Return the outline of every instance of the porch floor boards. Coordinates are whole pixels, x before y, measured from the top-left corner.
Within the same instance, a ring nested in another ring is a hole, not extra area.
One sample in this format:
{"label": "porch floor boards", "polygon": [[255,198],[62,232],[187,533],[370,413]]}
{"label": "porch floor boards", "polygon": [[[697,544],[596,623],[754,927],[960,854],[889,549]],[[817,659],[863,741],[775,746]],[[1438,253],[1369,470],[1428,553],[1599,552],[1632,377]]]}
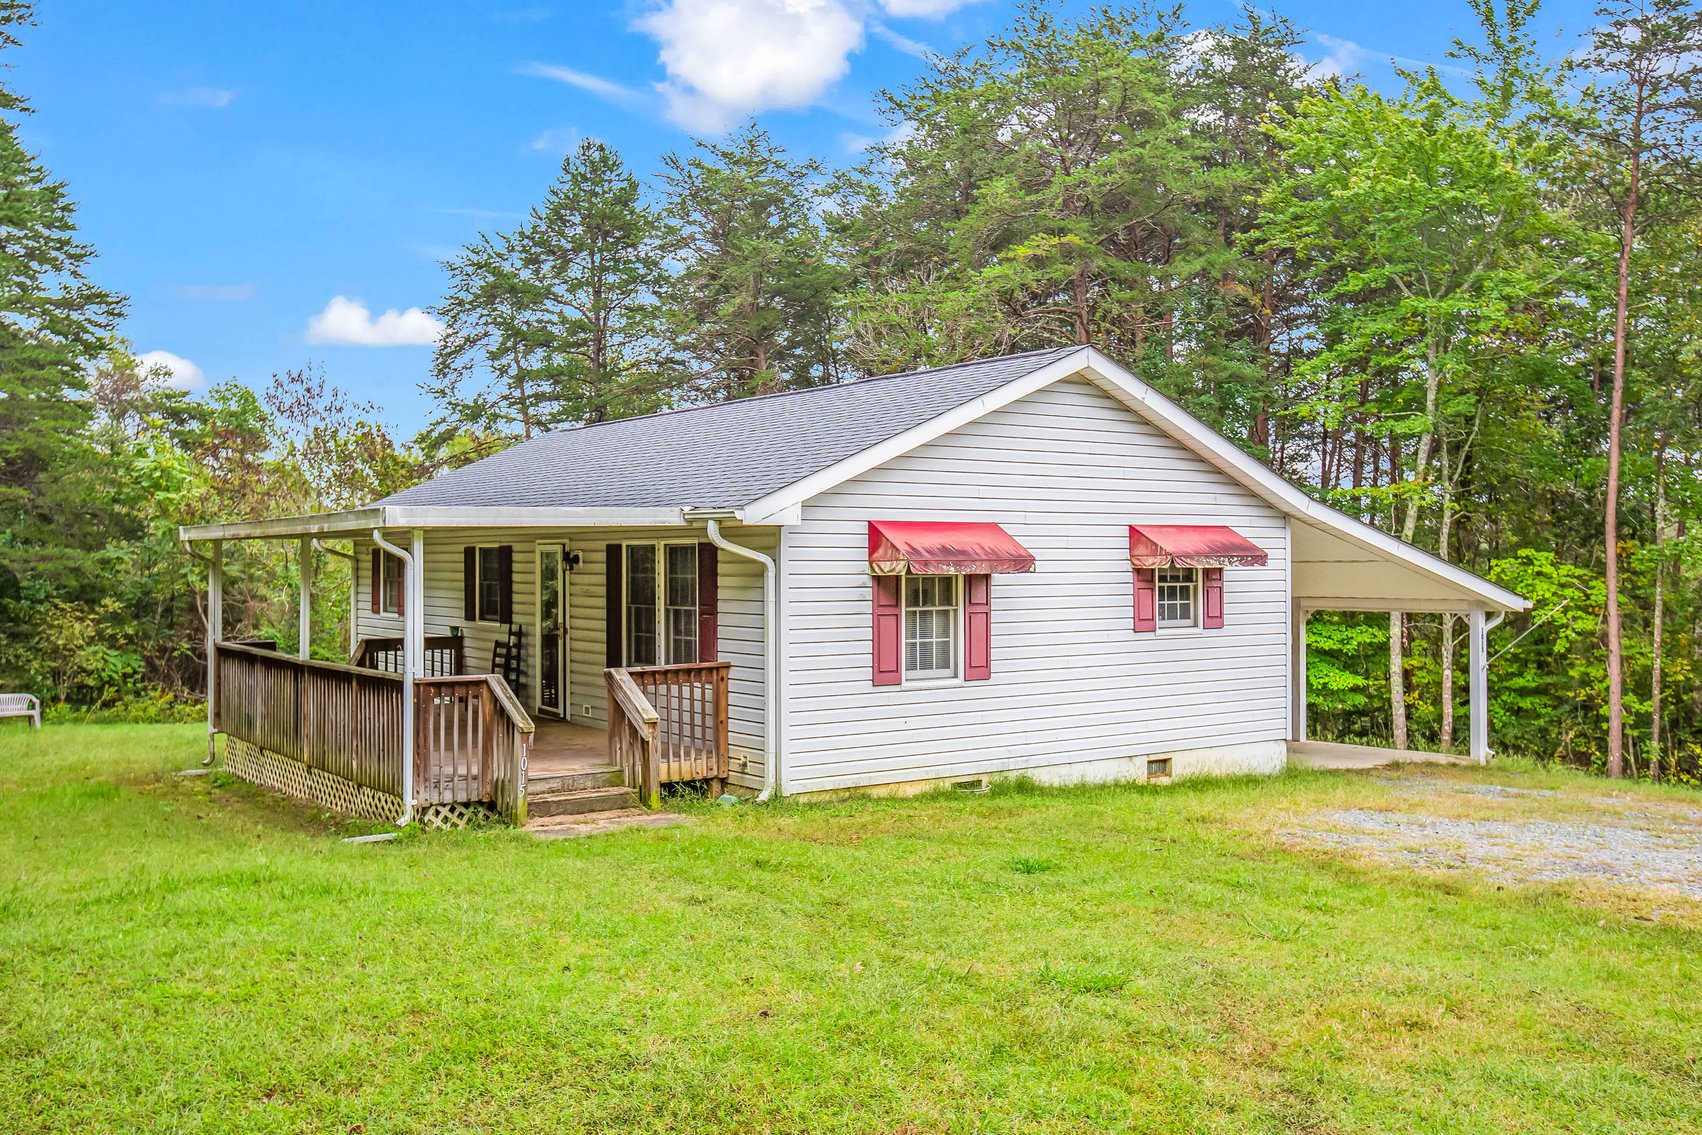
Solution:
{"label": "porch floor boards", "polygon": [[1291,765],[1304,768],[1342,770],[1379,768],[1397,763],[1472,764],[1469,760],[1459,756],[1439,753],[1307,740],[1303,741],[1290,740],[1287,746],[1288,760]]}
{"label": "porch floor boards", "polygon": [[607,735],[604,729],[539,718],[527,758],[528,776],[532,778],[578,773],[612,768],[607,755]]}

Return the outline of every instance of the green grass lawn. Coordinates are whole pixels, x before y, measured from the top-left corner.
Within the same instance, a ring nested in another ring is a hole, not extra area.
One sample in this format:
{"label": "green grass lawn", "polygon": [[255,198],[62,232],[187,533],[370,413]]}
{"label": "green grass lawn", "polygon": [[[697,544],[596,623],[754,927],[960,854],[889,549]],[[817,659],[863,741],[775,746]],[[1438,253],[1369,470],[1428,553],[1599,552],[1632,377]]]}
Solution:
{"label": "green grass lawn", "polygon": [[[1289,847],[1274,834],[1285,821],[1323,809],[1388,806],[1396,790],[1384,779],[1344,774],[892,800],[700,809],[694,825],[550,843],[501,829],[345,845],[351,827],[223,777],[173,778],[205,748],[199,726],[59,726],[37,734],[0,727],[0,1132],[305,1132],[498,1131],[1216,1132],[1702,1131],[1702,925],[1687,908],[1645,921],[1647,903],[1398,871]],[[1572,789],[1578,776],[1470,771],[1447,775]]]}

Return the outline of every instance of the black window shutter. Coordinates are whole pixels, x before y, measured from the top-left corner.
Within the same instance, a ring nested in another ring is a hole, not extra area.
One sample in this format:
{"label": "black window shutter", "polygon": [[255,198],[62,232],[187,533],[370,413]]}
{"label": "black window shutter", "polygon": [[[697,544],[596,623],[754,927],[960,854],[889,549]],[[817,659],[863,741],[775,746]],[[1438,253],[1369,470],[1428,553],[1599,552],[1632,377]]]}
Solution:
{"label": "black window shutter", "polygon": [[500,582],[499,593],[499,621],[506,623],[513,620],[512,585],[513,577],[513,549],[511,545],[502,545],[498,550]]}
{"label": "black window shutter", "polygon": [[623,658],[622,630],[623,564],[623,545],[612,543],[606,546],[606,610],[605,633],[606,644],[605,663],[607,667],[621,667]]}
{"label": "black window shutter", "polygon": [[697,548],[698,588],[698,631],[697,660],[701,662],[718,662],[718,547],[712,543],[700,542]]}
{"label": "black window shutter", "polygon": [[465,546],[463,554],[464,588],[464,621],[470,623],[478,621],[477,594],[477,549],[473,546]]}

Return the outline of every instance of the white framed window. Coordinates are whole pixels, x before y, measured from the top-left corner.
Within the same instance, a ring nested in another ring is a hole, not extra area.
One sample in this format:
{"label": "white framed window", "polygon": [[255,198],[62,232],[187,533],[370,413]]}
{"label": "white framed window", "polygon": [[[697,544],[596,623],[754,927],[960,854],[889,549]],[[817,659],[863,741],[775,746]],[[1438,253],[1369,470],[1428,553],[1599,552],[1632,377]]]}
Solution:
{"label": "white framed window", "polygon": [[1197,568],[1157,568],[1156,579],[1157,623],[1158,628],[1177,627],[1192,627],[1198,625],[1199,599],[1199,573]]}
{"label": "white framed window", "polygon": [[698,549],[696,543],[629,543],[624,546],[623,598],[625,666],[671,665],[697,662],[699,655]]}
{"label": "white framed window", "polygon": [[905,677],[952,677],[957,671],[962,622],[960,577],[953,575],[906,575],[903,581],[903,668]]}
{"label": "white framed window", "polygon": [[502,622],[504,618],[503,604],[504,574],[502,570],[502,549],[498,546],[477,546],[475,557],[475,591],[476,603],[475,618],[481,622]]}
{"label": "white framed window", "polygon": [[402,609],[403,565],[401,559],[395,555],[381,550],[378,558],[379,578],[375,581],[379,599],[379,609],[382,614],[400,614]]}

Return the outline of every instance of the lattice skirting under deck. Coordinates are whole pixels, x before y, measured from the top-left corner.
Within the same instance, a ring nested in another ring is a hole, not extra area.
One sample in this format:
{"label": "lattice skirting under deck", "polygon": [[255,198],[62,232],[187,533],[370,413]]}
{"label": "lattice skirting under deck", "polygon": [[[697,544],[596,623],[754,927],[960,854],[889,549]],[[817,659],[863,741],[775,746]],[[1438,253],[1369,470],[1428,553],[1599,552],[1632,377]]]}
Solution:
{"label": "lattice skirting under deck", "polygon": [[[323,770],[311,768],[301,762],[227,735],[224,757],[224,770],[254,784],[339,813],[375,821],[393,821],[402,813],[403,801],[397,796],[357,784]],[[495,816],[483,803],[450,803],[418,806],[414,820],[427,830],[464,828],[474,821]]]}

